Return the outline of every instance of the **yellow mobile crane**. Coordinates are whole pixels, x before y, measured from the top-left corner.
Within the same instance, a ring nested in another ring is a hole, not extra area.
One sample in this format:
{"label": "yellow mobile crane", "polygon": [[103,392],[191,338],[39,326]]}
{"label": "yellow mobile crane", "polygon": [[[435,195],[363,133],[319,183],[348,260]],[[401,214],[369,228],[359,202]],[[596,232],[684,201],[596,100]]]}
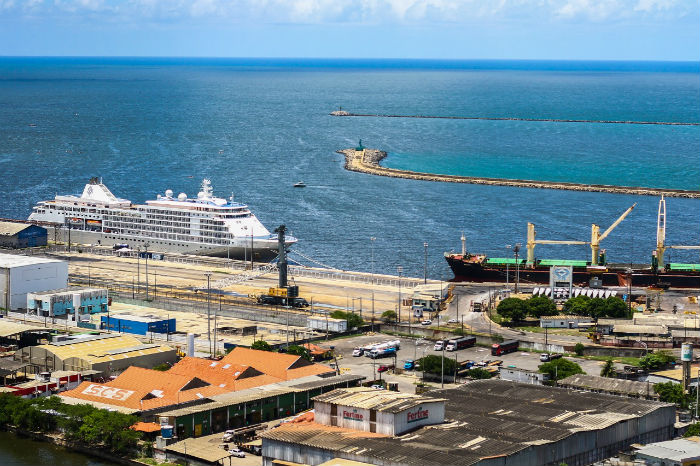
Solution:
{"label": "yellow mobile crane", "polygon": [[700,249],[700,245],[673,245],[669,246],[665,245],[666,217],[666,203],[663,194],[659,202],[657,221],[657,246],[655,252],[656,264],[658,268],[663,270],[665,268],[664,253],[667,248],[676,249]]}

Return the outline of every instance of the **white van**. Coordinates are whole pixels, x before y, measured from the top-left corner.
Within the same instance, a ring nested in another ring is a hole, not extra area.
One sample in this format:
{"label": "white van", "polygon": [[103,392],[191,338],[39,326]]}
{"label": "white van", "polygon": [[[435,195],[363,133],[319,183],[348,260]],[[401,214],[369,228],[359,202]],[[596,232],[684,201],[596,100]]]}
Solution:
{"label": "white van", "polygon": [[437,351],[442,351],[444,346],[444,342],[443,340],[439,340],[435,343],[434,348],[434,350]]}

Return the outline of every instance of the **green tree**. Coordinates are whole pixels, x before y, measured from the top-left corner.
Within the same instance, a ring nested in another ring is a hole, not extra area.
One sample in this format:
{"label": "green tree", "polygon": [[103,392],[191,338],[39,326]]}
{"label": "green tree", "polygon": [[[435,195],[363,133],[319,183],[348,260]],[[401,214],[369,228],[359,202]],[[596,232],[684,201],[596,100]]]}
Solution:
{"label": "green tree", "polygon": [[665,383],[656,383],[654,386],[654,390],[659,396],[660,401],[676,404],[680,409],[686,409],[689,407],[691,399],[690,395],[684,393],[682,385],[671,382],[667,382]]}
{"label": "green tree", "polygon": [[156,365],[151,369],[158,371],[167,371],[170,369],[171,365],[167,363],[163,363]]}
{"label": "green tree", "polygon": [[257,340],[251,345],[251,349],[265,351],[273,351],[272,347],[266,341],[262,340]]}
{"label": "green tree", "polygon": [[558,311],[554,302],[548,298],[543,296],[534,296],[525,301],[528,315],[535,318],[539,318],[545,316],[553,316],[558,314]]}
{"label": "green tree", "polygon": [[331,312],[330,317],[332,318],[339,319],[343,319],[347,321],[348,329],[356,328],[362,326],[364,323],[363,319],[357,314],[351,312],[347,312],[338,310]]}
{"label": "green tree", "polygon": [[312,357],[310,351],[306,347],[299,345],[292,345],[287,348],[287,353],[293,355],[300,356],[309,361],[312,361]]}
{"label": "green tree", "polygon": [[574,351],[577,356],[583,356],[585,350],[585,346],[581,343],[579,341],[574,347]]}
{"label": "green tree", "polygon": [[395,311],[391,310],[386,310],[388,311],[384,311],[381,315],[381,319],[385,322],[395,322],[397,319],[397,314]]}
{"label": "green tree", "polygon": [[520,321],[524,319],[528,312],[527,306],[523,300],[516,298],[506,298],[500,302],[497,308],[497,312],[499,315],[512,321]]}
{"label": "green tree", "polygon": [[640,359],[639,366],[643,369],[648,371],[652,371],[661,369],[672,363],[676,360],[675,356],[665,351],[660,351],[648,354]]}
{"label": "green tree", "polygon": [[560,358],[541,365],[539,367],[539,372],[549,374],[551,381],[557,381],[576,374],[585,374],[579,364],[564,358]]}
{"label": "green tree", "polygon": [[607,298],[606,297],[604,307],[606,316],[612,318],[624,318],[628,317],[628,307],[626,303],[620,298],[616,296],[611,296]]}
{"label": "green tree", "polygon": [[600,375],[601,377],[612,378],[615,376],[615,372],[614,363],[612,359],[607,359],[604,365],[601,370]]}
{"label": "green tree", "polygon": [[[442,367],[442,357],[435,355],[428,355],[418,360],[418,364],[423,372],[437,375],[441,375]],[[452,359],[445,357],[444,360],[444,375],[453,375],[456,368],[456,362]]]}
{"label": "green tree", "polygon": [[464,374],[465,376],[474,379],[488,379],[492,378],[492,374],[488,371],[482,368],[473,368],[468,370]]}
{"label": "green tree", "polygon": [[572,315],[591,316],[590,305],[591,297],[580,295],[573,298],[568,299],[563,305],[563,309],[564,313],[568,315]]}
{"label": "green tree", "polygon": [[605,317],[605,311],[606,309],[605,304],[605,300],[601,298],[591,298],[589,302],[589,315],[595,319]]}
{"label": "green tree", "polygon": [[700,422],[696,422],[696,423],[690,425],[684,433],[683,436],[684,438],[696,436],[700,436]]}

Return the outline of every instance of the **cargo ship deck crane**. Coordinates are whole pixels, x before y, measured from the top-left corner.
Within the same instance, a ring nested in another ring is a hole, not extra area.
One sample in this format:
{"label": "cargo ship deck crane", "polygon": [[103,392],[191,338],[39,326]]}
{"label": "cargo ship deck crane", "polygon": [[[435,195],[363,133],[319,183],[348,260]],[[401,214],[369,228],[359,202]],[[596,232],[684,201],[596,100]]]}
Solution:
{"label": "cargo ship deck crane", "polygon": [[599,257],[599,243],[609,235],[631,212],[637,204],[635,203],[623,213],[603,234],[600,234],[600,227],[596,224],[592,224],[590,245],[592,254],[591,259],[591,265],[595,266],[598,265]]}
{"label": "cargo ship deck crane", "polygon": [[662,196],[659,202],[657,221],[657,246],[655,252],[655,261],[658,268],[662,269],[665,267],[664,254],[667,248],[673,249],[700,250],[700,245],[675,245],[667,246],[665,243],[666,221],[666,204],[664,196]]}
{"label": "cargo ship deck crane", "polygon": [[536,240],[536,235],[535,224],[528,222],[527,239],[527,265],[534,265],[535,261],[534,249],[537,244],[557,244],[578,245],[589,244],[589,242],[583,241],[575,241],[553,240]]}

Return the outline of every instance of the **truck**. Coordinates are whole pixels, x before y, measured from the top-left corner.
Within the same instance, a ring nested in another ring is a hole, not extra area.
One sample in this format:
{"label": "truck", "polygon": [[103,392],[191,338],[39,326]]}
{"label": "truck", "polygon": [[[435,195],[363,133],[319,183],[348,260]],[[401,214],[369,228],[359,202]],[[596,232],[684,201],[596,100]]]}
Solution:
{"label": "truck", "polygon": [[476,343],[476,336],[466,336],[459,338],[448,340],[447,345],[445,349],[447,351],[457,351],[466,348],[473,347]]}
{"label": "truck", "polygon": [[375,359],[379,357],[393,356],[397,352],[400,347],[400,341],[398,340],[391,341],[375,345],[368,349],[366,347],[364,352],[366,356]]}
{"label": "truck", "polygon": [[298,308],[308,307],[309,305],[308,301],[304,298],[299,296],[299,286],[289,286],[285,287],[271,287],[266,294],[262,294],[256,298],[259,304],[288,306]]}

